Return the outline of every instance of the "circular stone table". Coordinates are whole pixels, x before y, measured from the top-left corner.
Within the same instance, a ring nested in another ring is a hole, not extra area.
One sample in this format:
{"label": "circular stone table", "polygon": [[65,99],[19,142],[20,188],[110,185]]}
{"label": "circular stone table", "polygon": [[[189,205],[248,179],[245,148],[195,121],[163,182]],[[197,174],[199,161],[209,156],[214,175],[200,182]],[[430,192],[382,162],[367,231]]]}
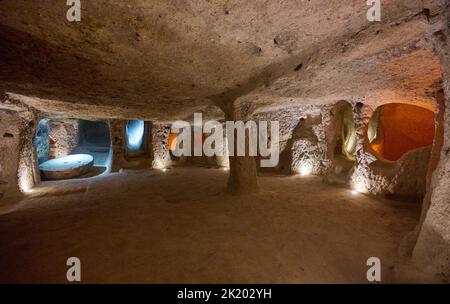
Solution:
{"label": "circular stone table", "polygon": [[83,175],[87,173],[92,169],[94,161],[93,160],[93,156],[86,154],[76,154],[58,158],[49,160],[39,165],[39,168],[43,177],[48,180],[53,180],[66,179],[78,177]]}

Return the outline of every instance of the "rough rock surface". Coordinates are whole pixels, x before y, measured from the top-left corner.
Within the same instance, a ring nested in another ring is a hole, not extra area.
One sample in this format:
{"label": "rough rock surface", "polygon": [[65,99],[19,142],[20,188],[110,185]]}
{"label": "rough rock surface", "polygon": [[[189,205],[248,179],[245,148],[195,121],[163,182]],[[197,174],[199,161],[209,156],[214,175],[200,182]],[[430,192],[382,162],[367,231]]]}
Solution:
{"label": "rough rock surface", "polygon": [[306,105],[304,106],[295,106],[279,109],[266,109],[253,115],[253,119],[257,121],[277,121],[280,126],[280,163],[277,169],[289,173],[299,173],[305,166],[309,173],[320,175],[327,171],[329,164],[327,156],[328,148],[325,133],[329,123],[330,106],[316,106]]}
{"label": "rough rock surface", "polygon": [[49,126],[50,130],[49,137],[50,141],[49,146],[49,159],[57,158],[66,156],[71,154],[79,144],[79,119],[51,119],[49,122]]}
{"label": "rough rock surface", "polygon": [[[281,121],[282,148],[280,170],[326,175],[345,174],[344,181],[358,191],[373,194],[423,195],[427,188],[419,225],[409,237],[415,248],[411,250],[414,265],[433,280],[450,281],[450,213],[449,209],[450,159],[450,59],[449,34],[450,5],[448,0],[401,0],[383,1],[382,22],[368,22],[366,1],[357,0],[273,1],[227,1],[153,1],[135,0],[132,4],[122,1],[82,1],[82,22],[72,24],[65,19],[67,8],[64,1],[43,0],[35,3],[26,0],[2,1],[0,8],[0,199],[24,194],[40,180],[36,170],[38,156],[32,144],[39,117],[50,117],[106,119],[110,122],[112,147],[112,172],[135,165],[126,159],[124,122],[129,119],[143,119],[151,122],[149,158],[141,160],[157,170],[172,166],[168,145],[170,122],[181,119],[189,120],[196,110],[208,117],[236,120],[261,119]],[[412,104],[437,112],[438,130],[431,153],[429,148],[412,151],[393,164],[378,159],[366,138],[369,121],[377,106],[392,102]],[[339,117],[335,115],[336,105],[343,101],[351,104],[356,132],[356,163],[342,165],[334,155]],[[230,157],[228,188],[232,193],[245,194],[259,191],[255,157]],[[69,141],[64,147],[50,147],[50,154],[69,153],[76,128],[69,132],[61,127]]]}
{"label": "rough rock surface", "polygon": [[2,61],[0,72],[0,90],[18,95],[21,99],[43,111],[52,111],[68,115],[119,118],[144,118],[152,120],[170,120],[185,117],[194,111],[212,106],[221,95],[226,96],[229,101],[241,96],[256,104],[315,103],[344,100],[346,96],[366,96],[368,101],[420,103],[433,107],[433,94],[440,79],[439,62],[432,52],[432,46],[426,38],[428,27],[427,18],[436,1],[400,0],[384,2],[382,22],[371,23],[366,19],[367,7],[365,1],[356,0],[340,1],[319,0],[315,1],[194,1],[190,2],[170,1],[149,2],[138,0],[131,5],[114,1],[82,1],[82,22],[70,23],[65,19],[67,7],[63,1],[58,5],[49,0],[32,5],[26,0],[0,2],[0,54]]}
{"label": "rough rock surface", "polygon": [[152,163],[153,168],[159,169],[163,169],[171,166],[171,160],[168,143],[168,139],[170,132],[170,125],[158,124],[154,124],[152,127],[152,153],[153,158]]}
{"label": "rough rock surface", "polygon": [[[425,272],[428,277],[440,282],[450,282],[450,189],[449,185],[450,181],[450,114],[450,38],[449,40],[450,30],[448,22],[450,17],[450,6],[447,1],[447,6],[442,5],[442,8],[446,10],[444,15],[431,19],[434,47],[441,61],[443,77],[443,85],[445,100],[445,111],[443,114],[444,139],[438,164],[433,174],[431,185],[429,189],[431,200],[429,204],[424,204],[421,223],[422,225],[413,255],[413,261],[422,272]],[[444,28],[439,27],[443,24],[446,24]]]}
{"label": "rough rock surface", "polygon": [[19,143],[20,139],[20,131],[18,127],[21,123],[21,118],[13,112],[3,112],[0,121],[0,135],[2,138],[0,142],[0,191],[1,195],[17,193],[18,191],[18,184],[17,177],[20,148]]}
{"label": "rough rock surface", "polygon": [[36,135],[34,139],[34,143],[36,147],[37,152],[38,162],[41,163],[47,161],[49,158],[50,142],[49,137],[50,131],[49,120],[47,119],[42,119],[39,123],[36,131]]}

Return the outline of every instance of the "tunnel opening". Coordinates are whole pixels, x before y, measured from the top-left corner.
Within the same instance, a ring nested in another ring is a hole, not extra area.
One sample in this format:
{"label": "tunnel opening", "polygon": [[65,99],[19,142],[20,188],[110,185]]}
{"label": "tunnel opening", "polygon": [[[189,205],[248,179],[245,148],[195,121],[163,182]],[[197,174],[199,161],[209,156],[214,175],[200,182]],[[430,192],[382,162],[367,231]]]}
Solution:
{"label": "tunnel opening", "polygon": [[330,124],[327,132],[328,144],[328,155],[332,163],[331,169],[327,175],[327,181],[333,183],[344,184],[348,183],[350,177],[356,162],[356,146],[357,140],[355,122],[353,116],[353,109],[351,104],[346,101],[341,101],[335,104],[331,112],[333,118]]}
{"label": "tunnel opening", "polygon": [[145,156],[148,152],[148,145],[149,123],[143,120],[129,120],[126,124],[125,132],[126,134],[126,154],[127,158],[135,158]]}
{"label": "tunnel opening", "polygon": [[336,143],[334,153],[335,157],[340,158],[354,162],[356,159],[356,132],[351,103],[343,102],[340,107],[338,114],[339,125],[337,129],[338,131]]}
{"label": "tunnel opening", "polygon": [[66,118],[44,118],[39,121],[35,134],[33,143],[36,150],[37,161],[39,168],[40,176],[42,181],[93,177],[102,174],[109,169],[111,144],[109,125],[103,121],[89,121],[80,119]]}
{"label": "tunnel opening", "polygon": [[140,120],[132,120],[127,122],[126,131],[127,146],[130,152],[131,151],[140,151],[143,149],[144,133],[144,128],[145,126],[144,121]]}
{"label": "tunnel opening", "polygon": [[433,111],[414,105],[395,103],[383,105],[377,108],[370,119],[367,135],[371,148],[378,158],[393,162],[400,160],[408,152],[417,149],[432,146],[435,134],[435,115]]}

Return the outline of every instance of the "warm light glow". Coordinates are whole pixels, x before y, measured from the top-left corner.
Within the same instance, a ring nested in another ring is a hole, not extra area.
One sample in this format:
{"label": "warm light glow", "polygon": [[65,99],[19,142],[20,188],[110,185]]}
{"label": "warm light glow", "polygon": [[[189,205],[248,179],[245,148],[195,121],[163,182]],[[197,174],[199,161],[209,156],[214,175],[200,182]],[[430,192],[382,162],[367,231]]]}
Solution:
{"label": "warm light glow", "polygon": [[31,193],[31,191],[34,186],[34,182],[32,177],[33,175],[30,168],[24,165],[26,164],[22,163],[19,166],[18,183],[20,190],[24,193]]}
{"label": "warm light glow", "polygon": [[368,193],[367,188],[364,182],[362,181],[358,181],[354,183],[353,187],[354,191],[358,192],[359,193]]}
{"label": "warm light glow", "polygon": [[170,133],[168,138],[168,142],[169,150],[171,151],[175,151],[177,146],[177,134],[175,133]]}
{"label": "warm light glow", "polygon": [[311,174],[313,169],[311,164],[309,163],[304,163],[300,165],[298,171],[302,176],[307,176]]}
{"label": "warm light glow", "polygon": [[375,152],[377,157],[391,161],[398,161],[403,155],[409,151],[424,147],[431,146],[434,140],[435,134],[435,113],[421,107],[413,105],[396,103],[391,103],[379,106],[374,113],[369,123],[368,136],[372,150]]}
{"label": "warm light glow", "polygon": [[31,187],[28,181],[24,179],[19,179],[19,187],[21,191],[25,193],[29,193],[31,189]]}
{"label": "warm light glow", "polygon": [[155,159],[153,162],[153,168],[159,170],[163,171],[162,170],[166,169],[166,166],[164,162],[160,159]]}
{"label": "warm light glow", "polygon": [[365,176],[363,172],[356,170],[351,178],[351,190],[355,191],[359,193],[369,193],[370,185],[370,179],[369,179]]}

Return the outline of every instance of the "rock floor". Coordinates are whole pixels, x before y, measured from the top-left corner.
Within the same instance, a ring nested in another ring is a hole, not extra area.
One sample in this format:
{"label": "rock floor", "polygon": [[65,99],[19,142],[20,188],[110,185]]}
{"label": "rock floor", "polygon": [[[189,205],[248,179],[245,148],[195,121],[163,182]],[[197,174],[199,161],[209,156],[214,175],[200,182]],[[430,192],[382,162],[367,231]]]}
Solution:
{"label": "rock floor", "polygon": [[372,256],[379,257],[382,263],[382,279],[384,283],[393,282],[400,241],[418,222],[421,205],[411,202],[399,202],[352,193],[350,190],[325,184],[318,177],[263,176],[259,177],[261,193],[244,196],[229,196],[224,193],[228,173],[219,169],[179,168],[164,172],[152,170],[125,171],[104,177],[60,182],[45,182],[35,189],[12,210],[0,216],[0,282],[66,283],[66,259],[74,256],[80,258],[82,265],[82,282],[87,283],[366,283],[367,259]]}

